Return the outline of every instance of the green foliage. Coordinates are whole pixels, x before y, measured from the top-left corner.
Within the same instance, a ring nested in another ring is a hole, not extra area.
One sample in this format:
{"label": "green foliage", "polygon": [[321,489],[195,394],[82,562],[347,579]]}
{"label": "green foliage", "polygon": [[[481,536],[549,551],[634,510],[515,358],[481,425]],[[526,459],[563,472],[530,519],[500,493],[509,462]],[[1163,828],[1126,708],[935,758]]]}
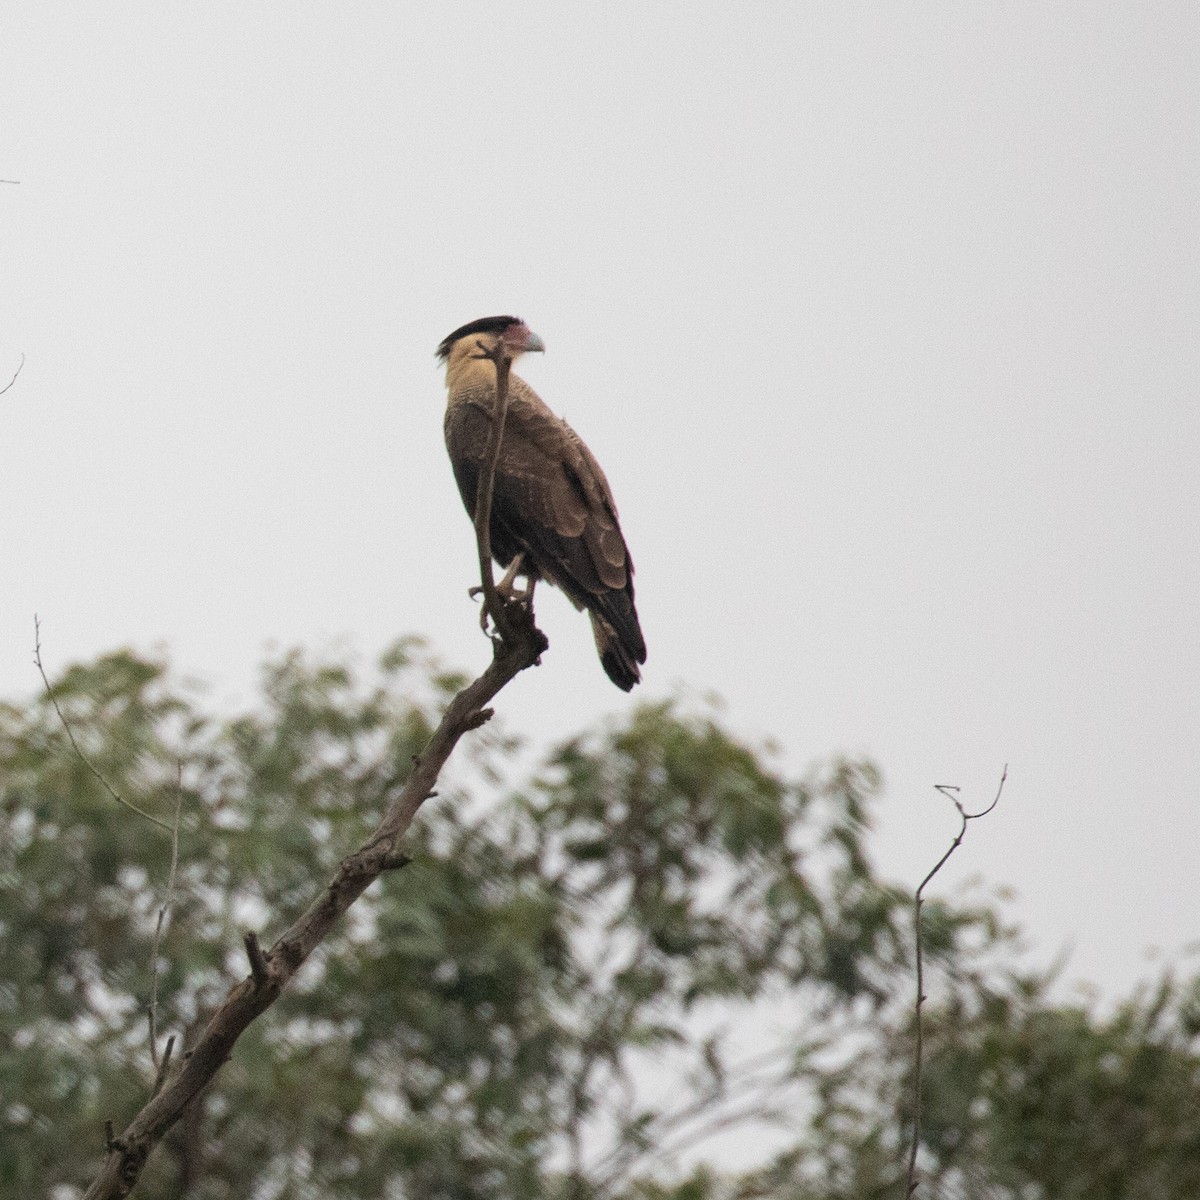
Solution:
{"label": "green foliage", "polygon": [[[272,1009],[248,1030],[214,1086],[151,1159],[137,1194],[207,1200],[403,1197],[709,1200],[761,1197],[831,1200],[900,1194],[912,994],[909,896],[877,875],[867,854],[870,810],[880,782],[871,764],[838,760],[801,781],[790,780],[706,713],[660,702],[557,748],[520,790],[502,787],[513,744],[485,728],[409,835],[410,866],[372,886]],[[160,664],[123,651],[66,671],[52,690],[85,754],[118,793],[169,824],[180,805],[179,868],[157,966],[158,1026],[191,1044],[231,984],[245,975],[242,932],[273,940],[374,825],[459,681],[407,640],[368,671],[291,652],[264,668],[261,704],[231,721],[210,717]],[[0,1192],[75,1196],[99,1161],[105,1119],[120,1127],[142,1105],[153,1077],[147,1035],[152,946],[170,868],[170,836],[116,803],[70,745],[48,700],[0,709]],[[939,988],[931,1005],[923,1195],[1043,1197],[1200,1195],[1195,990],[1176,984],[1133,1000],[1108,1021],[1048,1002],[1045,981],[1020,976],[993,906],[928,903],[926,952]],[[758,1165],[724,1173],[707,1138],[749,1123]]]}
{"label": "green foliage", "polygon": [[1048,1007],[1042,989],[1024,988],[971,1011],[941,1009],[933,1015],[936,1031],[926,1070],[927,1142],[937,1153],[939,1177],[972,1177],[979,1159],[989,1162],[994,1180],[1007,1184],[1015,1196],[1031,1181],[1040,1189],[1035,1194],[1062,1200],[1123,1200],[1128,1197],[1180,1197],[1200,1195],[1200,1057],[1196,1052],[1196,1030],[1189,1018],[1198,985],[1181,986],[1168,975],[1155,988],[1142,990],[1105,1019],[1078,1007]]}

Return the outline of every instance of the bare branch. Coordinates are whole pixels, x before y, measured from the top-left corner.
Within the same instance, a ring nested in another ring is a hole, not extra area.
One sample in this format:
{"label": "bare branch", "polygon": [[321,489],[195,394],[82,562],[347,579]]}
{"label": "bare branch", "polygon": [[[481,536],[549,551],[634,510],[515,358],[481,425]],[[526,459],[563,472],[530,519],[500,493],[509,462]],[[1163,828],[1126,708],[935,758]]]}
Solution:
{"label": "bare branch", "polygon": [[167,832],[172,832],[172,826],[154,816],[120,796],[108,781],[83,752],[54,694],[41,660],[40,641],[40,622],[35,613],[35,639],[34,662],[41,677],[48,697],[76,754],[91,773],[118,804],[136,813]]}
{"label": "bare branch", "polygon": [[914,927],[916,980],[913,1103],[913,1127],[906,1179],[906,1197],[912,1197],[918,1186],[916,1164],[921,1134],[921,1117],[923,1074],[923,1005],[925,1001],[921,917],[924,890],[963,841],[969,822],[987,816],[997,806],[1007,778],[1007,765],[1005,763],[996,793],[990,804],[978,812],[968,812],[958,797],[960,789],[954,785],[934,785],[936,789],[953,803],[961,819],[960,829],[950,846],[924,878],[916,890],[914,897]]}
{"label": "bare branch", "polygon": [[404,859],[398,847],[422,803],[434,791],[438,776],[463,735],[483,723],[491,713],[485,706],[521,671],[535,664],[549,645],[526,606],[514,605],[501,609],[509,627],[493,643],[493,660],[484,672],[452,698],[423,752],[414,760],[413,769],[368,841],[342,860],[333,877],[308,908],[265,953],[250,934],[245,940],[252,973],[234,986],[210,1019],[180,1070],[156,1092],[117,1139],[110,1139],[106,1158],[82,1200],[111,1200],[129,1195],[153,1149],[214,1079],[245,1029],[270,1006],[339,919],[382,872],[401,866]]}
{"label": "bare branch", "polygon": [[[0,395],[6,393],[15,383],[25,363],[25,355],[22,351],[19,365],[8,383],[2,388],[0,388]],[[0,181],[1,182],[16,182],[14,181]]]}
{"label": "bare branch", "polygon": [[178,841],[182,796],[182,762],[178,762],[177,767],[175,814],[172,829],[172,846],[171,863],[163,903],[158,912],[151,957],[151,993],[148,1014],[150,1048],[153,1065],[160,1074],[165,1070],[165,1064],[160,1065],[157,1049],[157,1008],[158,960],[164,923],[173,901],[178,859]]}

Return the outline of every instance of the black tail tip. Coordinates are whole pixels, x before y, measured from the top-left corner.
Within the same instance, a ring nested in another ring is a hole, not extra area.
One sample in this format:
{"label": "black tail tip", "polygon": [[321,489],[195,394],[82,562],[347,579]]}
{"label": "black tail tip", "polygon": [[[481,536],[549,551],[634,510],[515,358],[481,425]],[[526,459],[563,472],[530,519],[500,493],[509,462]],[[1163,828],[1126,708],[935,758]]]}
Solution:
{"label": "black tail tip", "polygon": [[601,653],[600,658],[603,669],[610,680],[623,691],[628,692],[641,680],[638,664],[619,647],[615,646]]}
{"label": "black tail tip", "polygon": [[604,670],[610,680],[623,691],[628,692],[641,680],[639,664],[646,661],[646,649],[634,616],[634,628],[637,635],[635,644],[631,645],[624,641],[605,617],[592,610],[590,614],[596,649]]}

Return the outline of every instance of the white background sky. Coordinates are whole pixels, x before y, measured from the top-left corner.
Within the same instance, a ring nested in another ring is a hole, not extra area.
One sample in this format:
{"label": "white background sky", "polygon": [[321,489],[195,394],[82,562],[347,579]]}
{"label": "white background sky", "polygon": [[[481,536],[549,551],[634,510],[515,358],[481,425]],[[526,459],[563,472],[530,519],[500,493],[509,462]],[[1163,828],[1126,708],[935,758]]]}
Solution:
{"label": "white background sky", "polygon": [[[432,349],[457,324],[495,311],[521,314],[549,346],[521,372],[590,441],[612,480],[634,555],[650,658],[641,697],[716,691],[735,729],[778,740],[791,771],[841,750],[876,757],[888,782],[875,853],[888,876],[915,884],[956,828],[934,782],[989,799],[1003,761],[1012,764],[1004,802],[947,869],[945,888],[973,872],[1017,890],[1011,914],[1030,932],[1040,962],[1073,945],[1070,974],[1120,991],[1146,972],[1148,946],[1176,953],[1200,932],[1200,632],[1200,411],[1200,11],[1191,3],[832,4],[78,4],[8,0],[0,17],[0,176],[20,183],[0,186],[0,384],[27,358],[0,407],[0,696],[33,695],[33,613],[40,614],[49,669],[125,644],[167,647],[177,668],[211,682],[215,704],[247,703],[265,645],[348,643],[369,656],[401,632],[424,632],[453,665],[481,666],[487,654],[467,598],[475,550],[442,447],[443,384]],[[538,604],[552,651],[501,698],[507,727],[545,743],[629,706],[596,664],[586,624],[558,594]]]}

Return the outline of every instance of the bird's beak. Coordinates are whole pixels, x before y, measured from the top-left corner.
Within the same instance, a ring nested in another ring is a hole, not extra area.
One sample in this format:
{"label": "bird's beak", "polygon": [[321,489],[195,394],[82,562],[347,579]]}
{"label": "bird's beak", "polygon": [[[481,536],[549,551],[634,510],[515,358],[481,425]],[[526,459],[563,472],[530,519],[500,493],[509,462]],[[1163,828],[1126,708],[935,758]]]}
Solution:
{"label": "bird's beak", "polygon": [[541,337],[529,330],[523,348],[524,352],[545,352],[546,347]]}

